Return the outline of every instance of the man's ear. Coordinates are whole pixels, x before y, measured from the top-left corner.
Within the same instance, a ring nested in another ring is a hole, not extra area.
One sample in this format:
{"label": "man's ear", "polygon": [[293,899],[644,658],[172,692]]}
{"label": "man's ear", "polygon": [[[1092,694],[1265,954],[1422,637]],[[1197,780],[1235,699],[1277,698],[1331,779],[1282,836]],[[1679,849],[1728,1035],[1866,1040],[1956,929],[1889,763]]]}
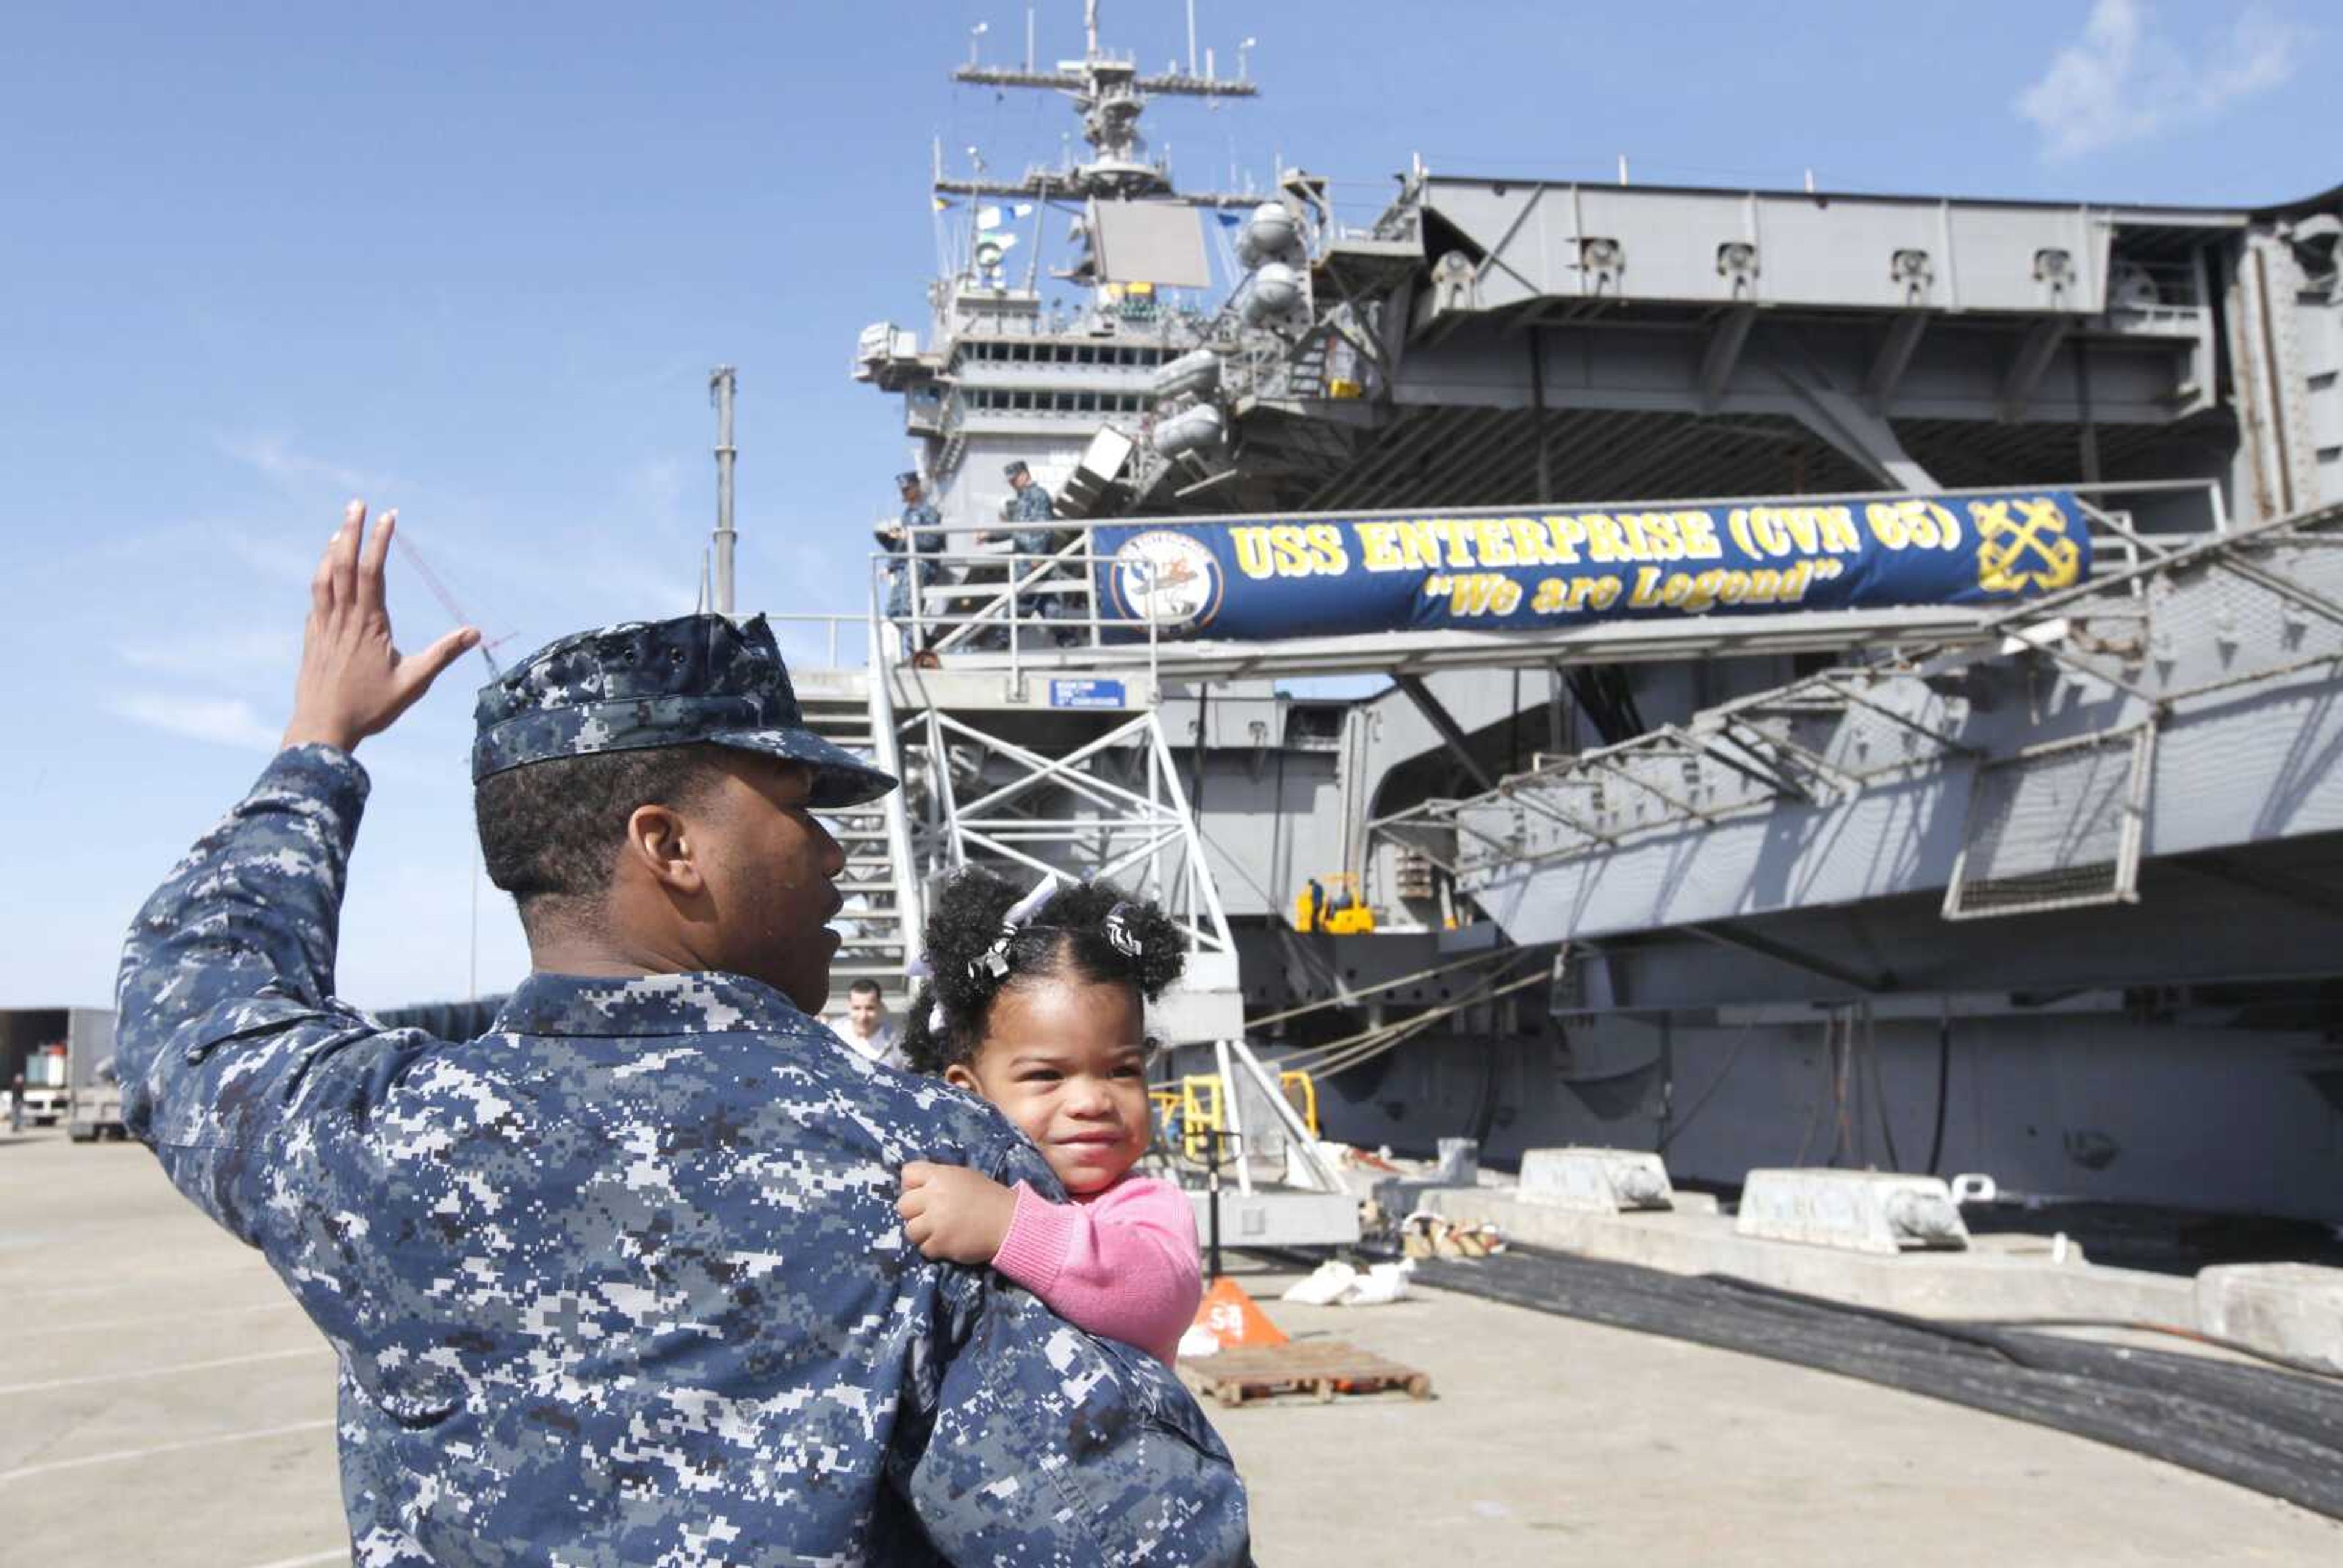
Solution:
{"label": "man's ear", "polygon": [[666,805],[648,804],[637,807],[628,819],[623,853],[664,890],[682,897],[697,897],[705,890],[705,878],[696,839],[682,816]]}

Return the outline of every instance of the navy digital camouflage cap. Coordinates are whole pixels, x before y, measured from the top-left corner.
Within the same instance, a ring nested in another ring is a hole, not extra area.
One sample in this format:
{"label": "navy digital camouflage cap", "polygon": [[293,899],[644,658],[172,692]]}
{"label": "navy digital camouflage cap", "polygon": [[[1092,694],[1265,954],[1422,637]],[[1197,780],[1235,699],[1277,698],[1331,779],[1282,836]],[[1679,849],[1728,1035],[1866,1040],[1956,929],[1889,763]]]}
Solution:
{"label": "navy digital camouflage cap", "polygon": [[512,768],[563,757],[707,742],[802,761],[816,770],[810,805],[828,809],[867,802],[895,788],[896,779],[807,729],[772,631],[762,615],[738,624],[720,615],[700,614],[661,621],[626,623],[567,636],[541,648],[479,690],[472,770],[475,782]]}

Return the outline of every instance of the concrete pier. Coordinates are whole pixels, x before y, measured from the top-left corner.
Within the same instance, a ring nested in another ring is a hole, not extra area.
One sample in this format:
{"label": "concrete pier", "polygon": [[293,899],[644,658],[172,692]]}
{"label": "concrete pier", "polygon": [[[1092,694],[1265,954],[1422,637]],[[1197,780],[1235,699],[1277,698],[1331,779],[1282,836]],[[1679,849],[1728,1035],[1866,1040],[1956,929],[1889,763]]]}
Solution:
{"label": "concrete pier", "polygon": [[[1211,1412],[1249,1481],[1260,1561],[1391,1568],[1443,1560],[1512,1568],[1564,1561],[1674,1568],[1731,1564],[2057,1565],[2343,1562],[2343,1526],[2217,1481],[2046,1430],[1824,1373],[1436,1292],[1379,1309],[1298,1308],[1274,1299],[1289,1277],[1255,1271],[1242,1279],[1291,1335],[1338,1337],[1428,1372],[1438,1397],[1286,1404]],[[0,1562],[64,1568],[136,1563],[153,1568],[320,1568],[347,1560],[333,1452],[333,1358],[263,1263],[177,1197],[145,1151],[123,1144],[75,1146],[50,1130],[0,1142]]]}

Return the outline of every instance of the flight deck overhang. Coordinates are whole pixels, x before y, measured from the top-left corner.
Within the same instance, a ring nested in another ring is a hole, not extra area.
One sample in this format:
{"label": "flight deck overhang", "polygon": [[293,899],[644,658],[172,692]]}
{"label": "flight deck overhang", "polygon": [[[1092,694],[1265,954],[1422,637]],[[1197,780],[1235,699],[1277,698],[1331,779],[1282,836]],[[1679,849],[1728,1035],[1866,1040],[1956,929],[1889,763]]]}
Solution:
{"label": "flight deck overhang", "polygon": [[1402,202],[1420,223],[1433,281],[1419,320],[1453,310],[1494,311],[1536,300],[1591,300],[1865,311],[1922,310],[2093,317],[2110,310],[2125,285],[2138,292],[2144,276],[2114,272],[2117,236],[2135,230],[2156,252],[2180,251],[2243,228],[2251,219],[2244,211],[1489,179],[1426,176]]}
{"label": "flight deck overhang", "polygon": [[[1701,488],[1956,487],[1991,485],[2016,471],[2088,481],[2225,478],[2235,462],[2238,431],[2228,409],[2237,334],[2258,317],[2237,294],[2240,257],[2270,240],[2268,218],[2247,210],[1464,178],[1418,174],[1373,226],[1370,243],[1421,255],[1403,280],[1362,273],[1334,291],[1374,329],[1362,335],[1365,396],[1337,400],[1308,340],[1282,376],[1251,377],[1231,407],[1242,484],[1276,509],[1473,504],[1522,495],[1659,497]],[[2290,437],[2290,458],[2330,444],[2304,430]],[[2323,344],[2320,320],[2280,338]],[[1321,271],[1341,246],[1357,236],[1333,233]],[[2288,495],[2313,493],[2300,474]]]}

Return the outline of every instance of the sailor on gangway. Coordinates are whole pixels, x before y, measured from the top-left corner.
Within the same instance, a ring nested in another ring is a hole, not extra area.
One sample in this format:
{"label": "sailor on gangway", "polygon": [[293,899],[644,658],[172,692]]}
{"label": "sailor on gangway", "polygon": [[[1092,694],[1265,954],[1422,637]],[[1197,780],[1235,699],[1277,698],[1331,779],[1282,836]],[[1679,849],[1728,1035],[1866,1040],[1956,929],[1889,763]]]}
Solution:
{"label": "sailor on gangway", "polygon": [[[898,474],[897,482],[904,504],[900,523],[873,529],[874,538],[880,548],[890,555],[910,557],[907,561],[890,563],[890,591],[885,612],[890,620],[906,624],[911,618],[914,592],[944,579],[944,568],[940,561],[918,558],[943,553],[946,543],[938,509],[925,499],[920,477],[915,469]],[[921,638],[921,646],[933,640],[932,629]],[[907,624],[904,634],[908,641],[913,635]]]}

